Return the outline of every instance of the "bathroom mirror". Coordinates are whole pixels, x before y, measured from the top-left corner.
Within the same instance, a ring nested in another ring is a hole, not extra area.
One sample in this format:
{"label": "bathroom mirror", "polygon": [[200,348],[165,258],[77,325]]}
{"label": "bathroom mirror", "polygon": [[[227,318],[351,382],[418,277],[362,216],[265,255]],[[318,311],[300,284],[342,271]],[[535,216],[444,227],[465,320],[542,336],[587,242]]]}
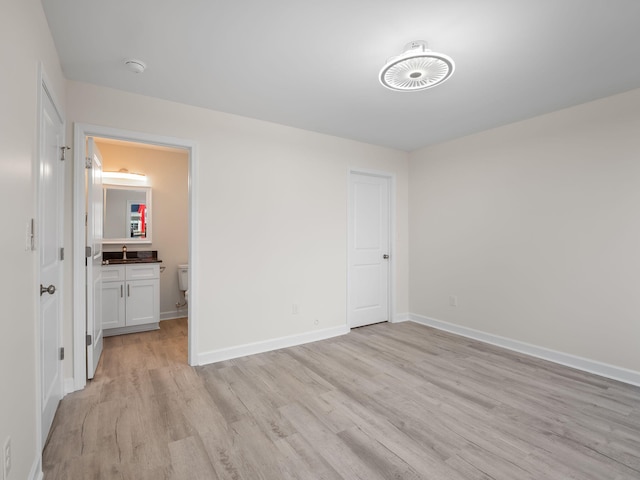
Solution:
{"label": "bathroom mirror", "polygon": [[151,230],[152,223],[151,218],[151,187],[143,186],[132,186],[105,184],[103,185],[104,199],[104,220],[103,243],[112,244],[151,243],[152,239]]}

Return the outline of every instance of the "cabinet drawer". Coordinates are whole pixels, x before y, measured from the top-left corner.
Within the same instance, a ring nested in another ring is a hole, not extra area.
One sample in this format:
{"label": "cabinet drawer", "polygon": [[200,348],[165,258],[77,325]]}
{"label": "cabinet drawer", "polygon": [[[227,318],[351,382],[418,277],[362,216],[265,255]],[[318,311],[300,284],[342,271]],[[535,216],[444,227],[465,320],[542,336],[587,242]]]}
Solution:
{"label": "cabinet drawer", "polygon": [[126,280],[130,280],[151,279],[159,278],[159,264],[155,263],[154,264],[136,265],[127,265],[126,272]]}
{"label": "cabinet drawer", "polygon": [[102,282],[122,281],[126,280],[125,279],[125,265],[118,265],[116,266],[102,266]]}

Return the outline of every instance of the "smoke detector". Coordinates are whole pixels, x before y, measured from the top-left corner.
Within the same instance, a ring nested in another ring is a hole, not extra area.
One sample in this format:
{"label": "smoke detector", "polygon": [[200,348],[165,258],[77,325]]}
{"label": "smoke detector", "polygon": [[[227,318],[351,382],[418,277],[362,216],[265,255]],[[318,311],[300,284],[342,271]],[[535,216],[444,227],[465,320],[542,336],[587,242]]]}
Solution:
{"label": "smoke detector", "polygon": [[138,74],[142,73],[144,72],[146,68],[146,64],[142,61],[137,59],[125,59],[124,62],[125,66],[132,72]]}
{"label": "smoke detector", "polygon": [[433,52],[427,48],[427,41],[417,40],[406,45],[403,53],[388,60],[379,73],[379,79],[383,86],[395,91],[418,91],[431,88],[444,82],[453,74],[455,67],[453,60],[449,56],[439,53]]}

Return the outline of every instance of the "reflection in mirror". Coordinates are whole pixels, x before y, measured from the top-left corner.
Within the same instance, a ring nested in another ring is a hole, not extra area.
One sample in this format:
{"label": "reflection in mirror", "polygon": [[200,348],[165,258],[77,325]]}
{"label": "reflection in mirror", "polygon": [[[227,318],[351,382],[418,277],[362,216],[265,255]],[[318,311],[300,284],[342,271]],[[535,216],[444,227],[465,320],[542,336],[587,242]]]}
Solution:
{"label": "reflection in mirror", "polygon": [[147,225],[146,222],[146,208],[145,199],[134,202],[130,201],[127,202],[127,209],[128,215],[127,222],[125,226],[129,228],[130,238],[146,238]]}
{"label": "reflection in mirror", "polygon": [[151,243],[151,188],[104,184],[104,243]]}

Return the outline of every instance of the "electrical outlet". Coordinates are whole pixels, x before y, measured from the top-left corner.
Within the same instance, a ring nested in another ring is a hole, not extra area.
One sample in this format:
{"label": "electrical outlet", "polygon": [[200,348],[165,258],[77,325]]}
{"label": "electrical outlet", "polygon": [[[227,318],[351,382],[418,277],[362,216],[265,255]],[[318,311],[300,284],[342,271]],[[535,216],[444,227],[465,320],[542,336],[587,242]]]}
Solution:
{"label": "electrical outlet", "polygon": [[292,315],[298,315],[299,313],[299,308],[298,304],[292,304],[292,306],[291,311]]}
{"label": "electrical outlet", "polygon": [[10,471],[12,466],[11,443],[11,438],[7,437],[3,447],[3,469],[4,477],[3,475],[4,480],[8,480]]}
{"label": "electrical outlet", "polygon": [[316,318],[314,321],[314,325],[317,325],[315,326],[319,325],[319,319]]}
{"label": "electrical outlet", "polygon": [[458,300],[457,296],[451,295],[449,297],[449,305],[452,307],[457,307],[458,305]]}

